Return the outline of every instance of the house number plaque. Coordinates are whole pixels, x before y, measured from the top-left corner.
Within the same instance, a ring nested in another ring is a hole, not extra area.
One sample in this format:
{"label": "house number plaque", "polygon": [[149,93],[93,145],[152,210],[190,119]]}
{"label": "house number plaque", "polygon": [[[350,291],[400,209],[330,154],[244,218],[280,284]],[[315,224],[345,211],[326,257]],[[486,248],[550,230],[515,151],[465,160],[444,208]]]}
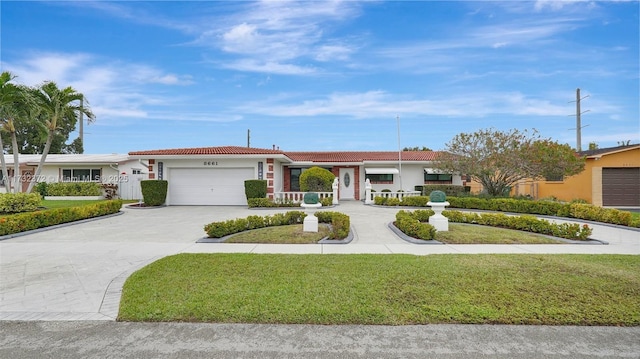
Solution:
{"label": "house number plaque", "polygon": [[218,162],[216,161],[204,161],[204,166],[217,166],[218,164]]}

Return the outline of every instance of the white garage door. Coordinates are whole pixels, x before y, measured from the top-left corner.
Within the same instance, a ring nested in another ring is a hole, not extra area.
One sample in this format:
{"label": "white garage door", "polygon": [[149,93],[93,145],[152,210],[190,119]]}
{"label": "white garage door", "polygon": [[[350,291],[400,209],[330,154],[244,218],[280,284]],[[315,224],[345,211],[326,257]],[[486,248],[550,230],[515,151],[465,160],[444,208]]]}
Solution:
{"label": "white garage door", "polygon": [[253,168],[222,168],[208,169],[171,169],[168,180],[169,184],[169,197],[171,205],[246,205],[247,203],[244,191],[244,181],[255,177]]}

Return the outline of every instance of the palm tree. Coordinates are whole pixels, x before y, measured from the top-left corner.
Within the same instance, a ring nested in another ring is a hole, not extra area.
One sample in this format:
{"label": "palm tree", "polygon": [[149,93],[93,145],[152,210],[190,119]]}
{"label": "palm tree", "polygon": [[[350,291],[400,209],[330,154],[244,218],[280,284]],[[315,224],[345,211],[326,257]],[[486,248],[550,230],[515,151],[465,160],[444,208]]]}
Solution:
{"label": "palm tree", "polygon": [[[14,158],[14,192],[20,192],[22,188],[20,184],[19,151],[17,144],[16,129],[16,119],[29,118],[29,113],[33,108],[33,104],[30,100],[29,92],[29,88],[11,83],[15,76],[9,72],[3,72],[0,76],[0,130],[5,130],[11,134],[12,150]],[[2,175],[5,181],[8,181],[8,172],[4,155],[4,146],[0,135],[0,151],[3,153],[0,159],[2,170]],[[5,184],[8,193],[9,186],[7,182]]]}
{"label": "palm tree", "polygon": [[[58,121],[62,121],[66,118],[73,116],[75,117],[77,113],[81,113],[87,116],[90,121],[94,119],[94,115],[86,103],[82,104],[84,96],[71,87],[60,89],[55,82],[46,82],[33,91],[39,112],[39,116],[44,122],[47,132],[47,137],[44,149],[34,176],[37,179],[40,175],[44,163],[49,152],[54,135],[58,128]],[[27,193],[31,192],[36,182],[31,181],[27,190]]]}

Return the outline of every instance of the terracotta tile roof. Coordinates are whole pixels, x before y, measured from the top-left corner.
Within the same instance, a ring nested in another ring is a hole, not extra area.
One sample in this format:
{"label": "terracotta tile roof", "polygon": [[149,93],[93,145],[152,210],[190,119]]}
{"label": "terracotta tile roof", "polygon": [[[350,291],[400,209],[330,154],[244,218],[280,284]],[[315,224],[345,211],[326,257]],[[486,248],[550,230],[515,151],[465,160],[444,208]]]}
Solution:
{"label": "terracotta tile roof", "polygon": [[284,154],[284,152],[280,150],[267,149],[253,148],[237,146],[222,146],[220,147],[210,147],[190,148],[168,149],[137,151],[129,152],[129,155],[136,156],[145,156],[182,155],[263,155]]}
{"label": "terracotta tile roof", "polygon": [[[327,151],[287,152],[280,150],[252,148],[236,146],[223,146],[220,147],[182,148],[176,149],[166,149],[128,152],[131,156],[161,156],[204,155],[284,155],[296,162],[305,162],[324,163],[347,162],[384,161],[398,161],[398,151]],[[433,161],[439,152],[433,151],[402,151],[402,161]]]}
{"label": "terracotta tile roof", "polygon": [[[376,161],[398,161],[398,151],[375,151],[371,152],[349,151],[340,151],[338,152],[286,152],[285,154],[294,161],[323,162],[353,162]],[[438,152],[430,151],[403,151],[401,157],[403,161],[430,161],[434,160]]]}

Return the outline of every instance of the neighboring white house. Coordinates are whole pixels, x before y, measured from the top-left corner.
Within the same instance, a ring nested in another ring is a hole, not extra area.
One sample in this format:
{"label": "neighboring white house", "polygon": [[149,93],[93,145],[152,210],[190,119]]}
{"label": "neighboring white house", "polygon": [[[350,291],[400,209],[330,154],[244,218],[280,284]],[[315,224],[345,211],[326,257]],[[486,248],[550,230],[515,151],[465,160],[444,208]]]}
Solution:
{"label": "neighboring white house", "polygon": [[[21,185],[23,191],[27,189],[30,180],[38,182],[94,181],[104,183],[111,183],[118,184],[120,197],[126,199],[141,199],[139,181],[147,177],[148,172],[146,163],[131,159],[127,154],[99,154],[95,155],[83,154],[49,154],[38,178],[33,177],[42,155],[22,154],[19,156],[20,170],[18,181]],[[12,187],[14,183],[14,168],[13,155],[4,155],[9,175],[9,181],[0,181],[0,192],[7,192],[7,186]]]}

